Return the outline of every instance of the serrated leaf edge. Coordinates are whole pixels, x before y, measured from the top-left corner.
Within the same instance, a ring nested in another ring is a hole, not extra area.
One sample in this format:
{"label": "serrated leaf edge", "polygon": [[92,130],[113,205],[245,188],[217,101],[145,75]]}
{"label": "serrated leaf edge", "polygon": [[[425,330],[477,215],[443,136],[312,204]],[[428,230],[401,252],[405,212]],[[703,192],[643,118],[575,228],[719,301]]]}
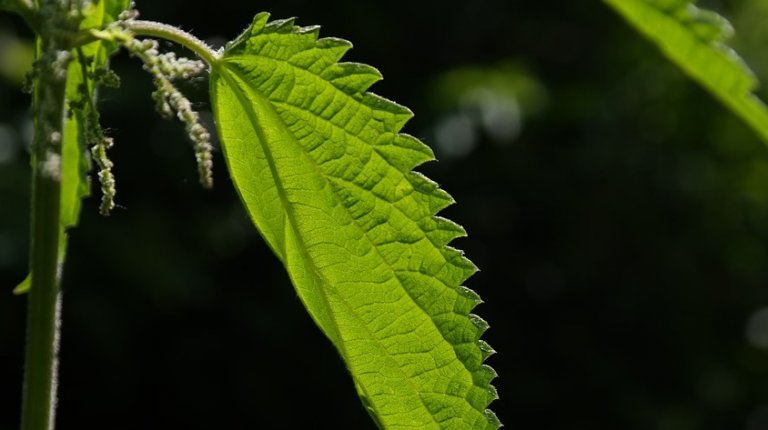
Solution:
{"label": "serrated leaf edge", "polygon": [[[388,158],[377,150],[375,143],[367,142],[376,153],[406,177],[414,189],[429,195],[429,204],[439,203],[429,208],[432,220],[436,223],[438,229],[447,225],[457,230],[446,243],[436,243],[432,236],[422,229],[424,236],[437,248],[446,252],[446,263],[453,261],[452,254],[476,271],[476,267],[463,256],[463,252],[447,245],[451,240],[465,235],[464,230],[457,224],[436,214],[455,201],[435,183],[422,174],[411,170],[423,163],[435,159],[428,147],[413,137],[399,132],[413,115],[409,109],[390,100],[366,91],[372,84],[381,79],[381,75],[378,70],[365,64],[350,62],[340,62],[336,61],[335,65],[347,68],[355,68],[373,77],[364,88],[357,88],[354,94],[350,94],[347,88],[335,84],[334,79],[322,78],[338,89],[344,95],[352,98],[376,111],[383,106],[388,107],[385,111],[399,118],[394,125],[393,133],[404,139],[418,142],[428,153],[415,164],[408,166],[397,166],[391,163]],[[299,27],[294,25],[295,18],[268,21],[269,13],[263,12],[255,16],[252,25],[234,40],[226,45],[221,61],[213,68],[224,67],[228,59],[237,58],[236,54],[228,58],[226,54],[236,49],[250,38],[266,31],[301,34],[314,33],[316,48],[341,47],[343,51],[339,58],[353,45],[349,42],[342,39],[328,37],[318,38],[319,26]],[[402,289],[414,304],[421,309],[444,339],[453,349],[457,361],[461,363],[472,377],[477,387],[490,393],[492,399],[498,398],[496,390],[490,383],[497,375],[491,367],[481,363],[495,352],[485,341],[479,339],[488,328],[488,324],[480,317],[470,312],[458,314],[465,315],[475,327],[474,344],[481,350],[482,358],[480,367],[471,369],[468,363],[461,358],[455,344],[449,341],[442,329],[435,323],[434,316],[424,310],[420,303],[413,298],[409,290],[399,281]],[[470,309],[483,302],[476,293],[464,286],[445,286],[458,290],[461,296],[474,302]],[[231,67],[227,69],[241,82],[236,84],[230,81],[232,87],[249,86],[247,78],[240,75],[238,71]],[[482,413],[490,425],[502,426],[491,409],[485,409]],[[282,205],[295,229],[296,222],[291,215],[290,204],[284,198],[284,191],[280,191]],[[243,100],[241,94],[235,94],[250,112],[250,104]],[[368,233],[362,226],[358,225],[359,230],[366,238]],[[317,279],[324,279],[317,269],[313,267]],[[380,253],[374,241],[369,238],[372,248]],[[279,176],[273,170],[272,177],[279,182]],[[219,73],[226,80],[232,79],[225,73]],[[297,65],[291,64],[295,68],[310,73]],[[347,77],[342,73],[336,79]],[[392,273],[397,274],[395,269],[391,268]],[[321,176],[327,177],[321,170]],[[347,207],[339,200],[342,207]]]}

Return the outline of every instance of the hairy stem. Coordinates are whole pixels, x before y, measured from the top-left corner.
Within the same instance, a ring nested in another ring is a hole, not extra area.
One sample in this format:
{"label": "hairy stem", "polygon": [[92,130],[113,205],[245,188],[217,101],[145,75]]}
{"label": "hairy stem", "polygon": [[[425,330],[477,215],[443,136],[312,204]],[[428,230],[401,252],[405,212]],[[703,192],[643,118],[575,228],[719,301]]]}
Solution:
{"label": "hairy stem", "polygon": [[71,56],[67,47],[68,41],[60,36],[63,30],[70,30],[71,25],[68,21],[68,9],[62,2],[54,0],[40,0],[40,16],[46,16],[45,27],[38,36],[40,40],[37,62],[37,78],[35,82],[33,106],[35,133],[34,139],[31,214],[31,287],[28,299],[28,314],[24,386],[21,423],[22,430],[48,430],[53,428],[56,396],[59,298],[60,267],[59,262],[61,171],[61,147],[63,139],[67,69]]}
{"label": "hairy stem", "polygon": [[211,66],[219,60],[219,54],[215,51],[203,41],[193,35],[173,26],[166,24],[152,21],[136,20],[130,20],[125,23],[126,29],[137,35],[160,38],[174,42],[192,51]]}

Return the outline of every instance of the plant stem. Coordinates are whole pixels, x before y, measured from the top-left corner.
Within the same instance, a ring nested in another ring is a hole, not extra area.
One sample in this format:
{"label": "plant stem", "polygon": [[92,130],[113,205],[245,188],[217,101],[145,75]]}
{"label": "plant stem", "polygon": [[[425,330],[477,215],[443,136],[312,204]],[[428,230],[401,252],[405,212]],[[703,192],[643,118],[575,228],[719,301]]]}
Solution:
{"label": "plant stem", "polygon": [[193,35],[173,26],[166,24],[152,21],[136,20],[130,20],[125,23],[127,29],[136,35],[156,37],[171,41],[181,45],[192,51],[208,64],[212,65],[219,61],[219,54],[210,47],[203,41]]}
{"label": "plant stem", "polygon": [[68,9],[58,0],[41,0],[40,5],[40,15],[48,18],[40,34],[39,55],[36,64],[36,75],[33,104],[34,124],[33,170],[31,212],[31,287],[28,299],[28,318],[25,365],[25,379],[22,405],[21,430],[51,430],[54,425],[57,372],[57,356],[59,332],[59,289],[60,273],[59,260],[61,172],[61,148],[63,137],[67,68],[71,56],[67,47],[68,41],[60,36],[62,30],[67,30]]}

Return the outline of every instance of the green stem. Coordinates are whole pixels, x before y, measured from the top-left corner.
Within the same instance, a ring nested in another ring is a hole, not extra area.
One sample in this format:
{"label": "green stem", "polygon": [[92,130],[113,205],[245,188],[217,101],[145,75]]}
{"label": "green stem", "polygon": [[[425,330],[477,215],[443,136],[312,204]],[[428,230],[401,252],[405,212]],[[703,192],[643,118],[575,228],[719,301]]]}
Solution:
{"label": "green stem", "polygon": [[212,65],[219,61],[220,54],[215,51],[203,41],[193,35],[173,26],[166,24],[152,21],[136,20],[130,20],[125,23],[126,28],[136,35],[154,37],[160,38],[171,41],[183,46],[192,51],[208,64]]}
{"label": "green stem", "polygon": [[22,430],[48,430],[53,428],[56,392],[57,370],[57,355],[59,332],[59,289],[60,273],[59,260],[61,172],[61,148],[63,137],[67,68],[71,56],[67,48],[67,41],[55,35],[67,26],[66,21],[68,10],[55,0],[42,0],[39,8],[46,16],[59,18],[46,23],[46,28],[38,36],[40,40],[33,106],[35,125],[31,212],[31,287],[28,299],[28,316],[24,386],[21,423]]}

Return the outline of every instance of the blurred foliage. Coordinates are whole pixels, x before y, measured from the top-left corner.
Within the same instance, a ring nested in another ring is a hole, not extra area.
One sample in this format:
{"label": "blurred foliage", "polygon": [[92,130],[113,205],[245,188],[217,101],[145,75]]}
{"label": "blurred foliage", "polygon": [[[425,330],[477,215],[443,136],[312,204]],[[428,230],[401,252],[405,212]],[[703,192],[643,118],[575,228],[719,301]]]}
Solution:
{"label": "blurred foliage", "polygon": [[[484,338],[500,352],[489,361],[501,376],[495,383],[502,398],[492,406],[509,429],[768,430],[768,188],[768,150],[737,118],[733,117],[600,2],[451,1],[436,8],[427,2],[339,0],[330,6],[305,0],[250,2],[182,2],[138,2],[144,17],[177,24],[217,44],[236,36],[262,8],[277,17],[299,16],[299,25],[323,24],[322,35],[343,37],[356,43],[346,58],[378,66],[386,78],[372,90],[412,108],[417,116],[404,128],[440,150],[435,131],[449,117],[464,114],[476,140],[472,148],[421,168],[459,201],[444,214],[465,226],[471,236],[456,243],[483,270],[467,282],[487,302],[477,310],[492,326]],[[270,428],[372,428],[335,353],[306,315],[279,264],[249,224],[217,155],[216,189],[209,193],[198,188],[192,150],[179,125],[158,119],[152,109],[150,80],[135,61],[122,54],[113,61],[124,87],[103,92],[103,120],[117,141],[113,153],[121,206],[110,219],[98,216],[98,198],[87,199],[80,225],[72,234],[65,277],[59,429],[249,428],[267,423]],[[0,430],[18,427],[25,300],[9,292],[26,275],[29,123],[27,98],[12,81],[0,80],[0,283],[8,292],[0,295]],[[768,13],[765,0],[709,0],[700,4],[729,18],[737,31],[732,43],[763,82],[768,82]],[[497,141],[481,120],[488,99],[516,102],[518,127],[517,135]],[[0,14],[0,30],[30,40],[21,22]],[[184,87],[202,111],[207,111],[205,81]],[[523,94],[533,88],[541,101],[532,103]],[[487,85],[480,98],[465,96]],[[259,283],[243,283],[257,273]],[[768,100],[765,85],[756,92]]]}
{"label": "blurred foliage", "polygon": [[0,32],[0,76],[6,79],[13,85],[17,86],[23,83],[26,75],[31,69],[34,58],[34,47],[30,40],[23,40],[13,36]]}
{"label": "blurred foliage", "polygon": [[479,138],[478,134],[483,134],[496,143],[503,144],[510,143],[521,133],[524,116],[533,116],[542,110],[546,104],[546,91],[543,85],[521,67],[511,62],[503,62],[499,65],[486,67],[472,66],[459,68],[441,73],[427,86],[429,90],[428,98],[431,110],[444,113],[434,126],[434,143],[439,157],[465,157],[477,145]]}
{"label": "blurred foliage", "polygon": [[753,92],[759,82],[743,60],[727,43],[735,31],[727,19],[715,12],[696,7],[695,0],[604,0],[620,15],[640,33],[655,43],[668,59],[675,64],[693,80],[698,82],[734,114],[743,119],[768,145],[768,107]]}

